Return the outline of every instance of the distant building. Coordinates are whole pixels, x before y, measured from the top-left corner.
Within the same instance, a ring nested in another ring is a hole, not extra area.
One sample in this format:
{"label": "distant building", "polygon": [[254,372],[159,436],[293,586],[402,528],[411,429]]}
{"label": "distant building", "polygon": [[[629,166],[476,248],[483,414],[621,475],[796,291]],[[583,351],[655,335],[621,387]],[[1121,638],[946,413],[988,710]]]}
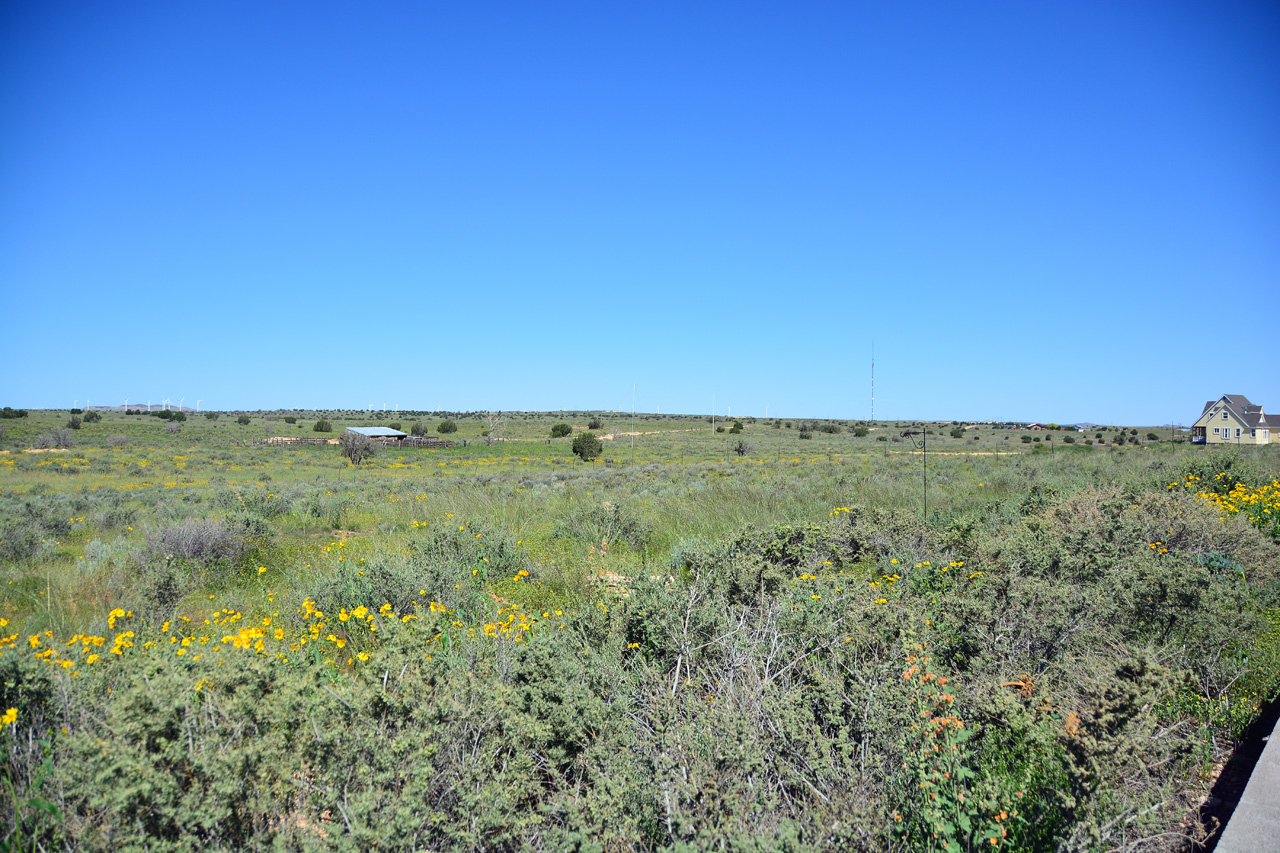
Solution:
{"label": "distant building", "polygon": [[1216,400],[1211,400],[1206,403],[1201,415],[1192,427],[1192,442],[1202,444],[1237,444],[1260,445],[1280,442],[1280,415],[1267,415],[1262,406],[1252,403],[1242,395],[1224,395]]}
{"label": "distant building", "polygon": [[365,436],[382,445],[400,444],[408,437],[407,433],[385,427],[347,427],[346,432]]}

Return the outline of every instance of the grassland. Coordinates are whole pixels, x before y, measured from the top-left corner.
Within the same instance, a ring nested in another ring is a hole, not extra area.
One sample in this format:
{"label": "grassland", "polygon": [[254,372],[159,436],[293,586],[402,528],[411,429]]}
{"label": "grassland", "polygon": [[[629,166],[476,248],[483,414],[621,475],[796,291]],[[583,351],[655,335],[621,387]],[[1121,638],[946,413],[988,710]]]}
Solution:
{"label": "grassland", "polygon": [[[1101,849],[1136,843],[1171,848],[1204,832],[1189,818],[1222,758],[1280,685],[1275,481],[1280,459],[1274,448],[1201,449],[1113,429],[1023,444],[1019,431],[950,424],[839,423],[742,419],[742,434],[715,433],[703,417],[638,416],[629,415],[581,412],[508,415],[489,445],[483,416],[457,416],[456,448],[390,449],[354,468],[331,446],[262,446],[266,436],[318,437],[311,425],[425,424],[433,434],[443,415],[290,412],[190,416],[175,429],[157,418],[111,412],[73,432],[73,447],[26,453],[69,415],[38,411],[2,424],[0,471],[0,711],[15,710],[5,729],[14,839],[48,849],[858,849]],[[552,424],[583,430],[594,416],[614,435],[596,463],[578,462]],[[905,429],[930,430],[927,475],[923,454],[897,437]]]}

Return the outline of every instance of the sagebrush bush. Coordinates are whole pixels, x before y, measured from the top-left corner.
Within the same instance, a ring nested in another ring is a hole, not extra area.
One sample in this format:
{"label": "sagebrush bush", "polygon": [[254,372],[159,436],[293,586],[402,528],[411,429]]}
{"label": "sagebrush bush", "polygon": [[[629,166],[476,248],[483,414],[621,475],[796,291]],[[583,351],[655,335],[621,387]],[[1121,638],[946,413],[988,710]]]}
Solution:
{"label": "sagebrush bush", "polygon": [[652,527],[637,515],[631,507],[614,502],[606,501],[600,503],[578,502],[565,517],[556,522],[552,535],[556,537],[573,539],[585,545],[597,545],[606,541],[610,546],[623,543],[637,551],[645,550],[652,534]]}
{"label": "sagebrush bush", "polygon": [[205,565],[209,565],[219,561],[236,562],[243,554],[245,545],[243,532],[224,521],[191,519],[181,523],[152,531],[147,537],[146,550],[150,557],[162,559],[175,558]]}

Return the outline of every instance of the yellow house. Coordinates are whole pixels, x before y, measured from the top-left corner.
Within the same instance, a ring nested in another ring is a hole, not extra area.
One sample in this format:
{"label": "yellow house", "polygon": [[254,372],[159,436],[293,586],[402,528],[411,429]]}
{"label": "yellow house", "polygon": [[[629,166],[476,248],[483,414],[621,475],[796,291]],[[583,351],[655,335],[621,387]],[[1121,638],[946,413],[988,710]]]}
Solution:
{"label": "yellow house", "polygon": [[1224,395],[1220,398],[1207,402],[1201,415],[1192,428],[1192,439],[1193,443],[1210,444],[1260,445],[1271,443],[1280,443],[1280,415],[1267,415],[1262,406],[1254,404],[1242,395]]}

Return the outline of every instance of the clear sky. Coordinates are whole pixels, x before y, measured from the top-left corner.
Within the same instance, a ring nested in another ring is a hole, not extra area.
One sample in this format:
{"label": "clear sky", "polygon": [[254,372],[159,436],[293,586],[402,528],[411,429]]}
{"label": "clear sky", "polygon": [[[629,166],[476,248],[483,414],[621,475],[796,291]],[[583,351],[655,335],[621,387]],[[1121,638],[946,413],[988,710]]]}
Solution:
{"label": "clear sky", "polygon": [[837,3],[17,2],[0,3],[0,405],[41,407],[185,399],[204,408],[365,407],[484,409],[631,408],[688,412],[757,415],[866,418],[874,339],[877,417],[1189,424],[1206,399],[1237,392],[1280,412],[1280,5],[1273,2]]}

